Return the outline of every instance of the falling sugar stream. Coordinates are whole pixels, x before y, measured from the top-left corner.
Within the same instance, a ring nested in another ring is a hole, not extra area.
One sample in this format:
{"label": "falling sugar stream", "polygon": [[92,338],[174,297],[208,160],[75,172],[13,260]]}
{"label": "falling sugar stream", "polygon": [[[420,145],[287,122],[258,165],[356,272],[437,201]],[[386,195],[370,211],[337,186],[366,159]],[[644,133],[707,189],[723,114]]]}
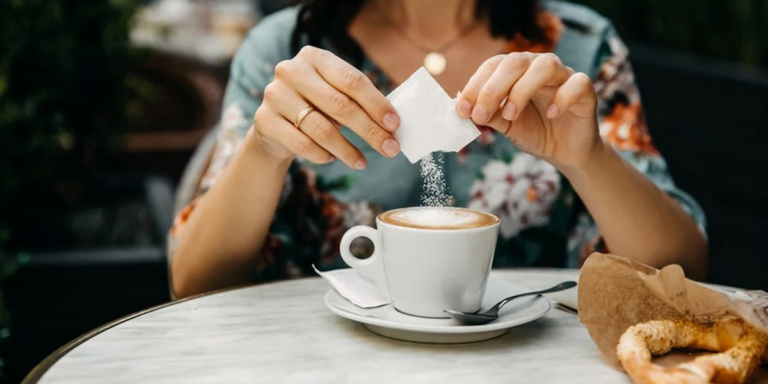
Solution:
{"label": "falling sugar stream", "polygon": [[448,188],[445,180],[444,169],[445,157],[443,152],[435,152],[426,156],[420,160],[422,184],[421,197],[421,205],[429,207],[443,207],[451,205],[453,199]]}

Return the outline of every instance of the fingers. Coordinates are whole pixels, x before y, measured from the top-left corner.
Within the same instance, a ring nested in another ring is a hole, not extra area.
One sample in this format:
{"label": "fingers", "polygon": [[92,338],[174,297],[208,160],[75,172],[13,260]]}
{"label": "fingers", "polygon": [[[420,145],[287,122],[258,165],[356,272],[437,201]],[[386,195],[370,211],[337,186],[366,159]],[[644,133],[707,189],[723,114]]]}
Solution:
{"label": "fingers", "polygon": [[[297,128],[328,152],[351,168],[360,170],[365,168],[367,162],[363,154],[354,146],[346,140],[336,125],[320,112],[316,110],[306,115]],[[265,97],[272,101],[278,114],[282,116],[285,120],[292,123],[303,109],[310,104],[295,91],[282,83],[271,83],[265,93]],[[296,127],[291,127],[296,131]]]}
{"label": "fingers", "polygon": [[318,111],[313,111],[302,121],[299,128],[303,132],[344,163],[351,168],[358,170],[366,169],[367,161],[365,157],[355,146],[348,142],[341,133],[338,126],[334,124],[324,115]]}
{"label": "fingers", "polygon": [[302,50],[303,54],[312,56],[311,62],[319,75],[332,86],[355,101],[368,115],[373,121],[391,132],[399,128],[400,121],[394,108],[386,98],[361,71],[351,65],[330,52],[310,47]]}
{"label": "fingers", "polygon": [[542,89],[547,86],[557,86],[564,83],[569,77],[570,73],[557,56],[553,54],[543,54],[536,57],[531,63],[528,69],[513,86],[507,98],[507,102],[502,110],[502,115],[505,119],[512,120],[516,118],[528,104],[532,97]]}
{"label": "fingers", "polygon": [[511,88],[525,73],[536,56],[530,53],[513,53],[505,56],[493,74],[483,86],[478,97],[472,113],[472,118],[477,124],[486,124],[490,118],[495,115],[502,103],[507,97]]}
{"label": "fingers", "polygon": [[457,104],[457,113],[460,117],[467,118],[471,117],[477,99],[483,87],[488,81],[496,70],[498,66],[504,59],[505,55],[498,55],[486,60],[470,79],[462,91]]}
{"label": "fingers", "polygon": [[259,108],[256,113],[257,115],[256,120],[264,123],[259,127],[259,131],[262,136],[278,143],[297,155],[315,163],[327,163],[333,160],[333,156],[305,134],[296,128],[282,116],[275,111],[268,108]]}
{"label": "fingers", "polygon": [[[542,92],[549,97],[574,74],[574,70],[564,65],[556,55],[550,53],[538,54],[524,52],[496,56],[486,61],[472,77],[462,92],[457,105],[457,113],[462,117],[470,118],[476,123],[502,128],[510,126],[498,120],[510,121],[516,119],[534,96]],[[555,116],[572,105],[571,98],[586,95],[579,86],[586,83],[579,75],[563,92],[563,104],[554,103],[552,112]],[[578,94],[570,95],[578,90]]]}
{"label": "fingers", "polygon": [[568,110],[581,101],[586,99],[596,104],[596,96],[590,77],[583,73],[575,73],[558,89],[554,97],[550,103],[546,111],[547,118],[552,119],[556,118],[562,112]]}
{"label": "fingers", "polygon": [[502,135],[507,136],[512,126],[512,121],[503,118],[500,111],[497,111],[489,120],[485,125],[492,128],[497,131],[501,133]]}
{"label": "fingers", "polygon": [[357,102],[330,85],[316,73],[300,79],[301,84],[297,84],[298,79],[287,79],[291,84],[293,89],[297,90],[303,98],[307,100],[331,118],[348,127],[366,141],[373,148],[386,157],[395,157],[399,152],[400,148],[399,144],[391,133],[384,129],[369,116]]}

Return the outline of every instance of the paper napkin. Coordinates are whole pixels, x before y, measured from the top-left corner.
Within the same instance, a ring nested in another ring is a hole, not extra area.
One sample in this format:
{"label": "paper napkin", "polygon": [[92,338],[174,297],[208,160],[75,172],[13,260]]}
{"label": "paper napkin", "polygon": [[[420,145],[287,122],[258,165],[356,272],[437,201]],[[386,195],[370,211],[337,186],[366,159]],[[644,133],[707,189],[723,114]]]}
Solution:
{"label": "paper napkin", "polygon": [[324,279],[329,282],[334,289],[343,297],[355,305],[362,308],[371,308],[385,305],[391,302],[385,293],[381,291],[376,283],[361,274],[350,268],[337,270],[326,272],[321,272],[313,265],[314,270]]}
{"label": "paper napkin", "polygon": [[669,265],[660,270],[616,255],[594,253],[587,258],[582,268],[579,283],[579,317],[607,361],[618,369],[622,367],[615,351],[621,336],[630,326],[653,320],[676,320],[685,319],[698,322],[707,323],[739,317],[760,331],[768,333],[768,293],[761,291],[748,291],[735,294],[712,288],[686,278],[683,269],[678,265]]}
{"label": "paper napkin", "polygon": [[425,156],[435,151],[452,152],[457,152],[478,137],[480,133],[476,126],[468,119],[459,117],[456,112],[456,99],[452,100],[449,96],[428,72],[425,68],[421,67],[404,82],[387,96],[400,117],[401,126],[394,134],[400,144],[401,150],[411,163],[415,163]]}

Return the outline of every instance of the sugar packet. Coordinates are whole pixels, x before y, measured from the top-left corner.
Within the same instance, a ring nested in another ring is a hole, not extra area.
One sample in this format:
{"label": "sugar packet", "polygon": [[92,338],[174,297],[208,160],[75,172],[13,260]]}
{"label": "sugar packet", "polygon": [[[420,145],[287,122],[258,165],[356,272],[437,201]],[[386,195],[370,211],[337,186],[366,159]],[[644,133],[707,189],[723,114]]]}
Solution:
{"label": "sugar packet", "polygon": [[400,144],[401,150],[411,163],[415,163],[430,153],[438,151],[449,152],[457,152],[479,136],[480,132],[474,124],[468,119],[459,117],[456,111],[456,100],[451,98],[428,72],[425,68],[421,67],[404,82],[387,96],[400,117],[401,126],[394,134]]}

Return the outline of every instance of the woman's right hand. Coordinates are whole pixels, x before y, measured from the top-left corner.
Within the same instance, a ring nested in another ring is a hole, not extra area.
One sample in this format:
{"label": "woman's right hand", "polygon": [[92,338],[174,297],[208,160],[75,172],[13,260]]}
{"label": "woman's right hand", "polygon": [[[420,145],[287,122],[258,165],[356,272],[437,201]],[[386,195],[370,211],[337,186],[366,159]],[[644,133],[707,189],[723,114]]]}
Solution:
{"label": "woman's right hand", "polygon": [[[392,105],[362,72],[328,51],[306,45],[293,59],[280,62],[275,68],[275,79],[265,88],[263,103],[255,113],[252,137],[266,154],[278,161],[290,160],[297,155],[315,163],[326,163],[339,159],[351,168],[359,170],[364,169],[367,163],[366,157],[341,134],[340,127],[347,126],[381,154],[391,158],[399,153],[400,147],[392,133],[400,126],[400,120]],[[316,108],[301,121],[298,130],[293,123],[301,111],[310,105]]]}

